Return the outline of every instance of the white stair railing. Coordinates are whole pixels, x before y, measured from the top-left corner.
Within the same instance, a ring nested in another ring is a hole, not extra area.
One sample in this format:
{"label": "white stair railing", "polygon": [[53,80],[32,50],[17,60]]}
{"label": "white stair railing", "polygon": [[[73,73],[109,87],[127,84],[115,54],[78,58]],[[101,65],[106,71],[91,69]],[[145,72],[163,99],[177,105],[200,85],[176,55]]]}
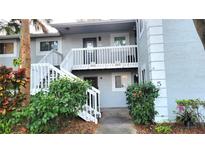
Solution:
{"label": "white stair railing", "polygon": [[49,63],[55,66],[59,66],[63,60],[63,54],[60,53],[54,49],[51,51],[42,58],[39,62],[40,63]]}
{"label": "white stair railing", "polygon": [[52,65],[48,63],[38,63],[36,64],[32,64],[31,67],[31,93],[34,94],[42,90],[44,91],[48,91],[50,84],[53,80],[55,80],[61,76],[64,75],[65,77],[65,73],[64,73]]}
{"label": "white stair railing", "polygon": [[[64,69],[64,71],[59,69],[48,63],[38,63],[36,64],[32,64],[31,67],[31,93],[34,94],[40,91],[48,91],[50,83],[55,80],[59,79],[59,78],[64,76],[69,78],[71,79],[78,78],[78,77],[69,72]],[[86,93],[87,93],[88,97],[86,102],[83,108],[84,109],[77,114],[83,119],[87,121],[91,121],[97,123],[98,121],[98,117],[101,117],[100,108],[100,91],[97,89],[93,87],[89,88],[91,89],[88,89]]]}
{"label": "white stair railing", "polygon": [[[85,110],[79,115],[81,118],[86,117],[92,119],[96,121],[98,119],[95,117],[90,117],[89,114],[93,112],[95,112],[95,115],[99,115],[97,116],[101,117],[100,108],[100,91],[97,89],[93,87],[90,87],[92,88],[87,90],[88,98],[88,99],[85,106]],[[73,53],[71,50],[66,56],[60,66],[60,68],[61,70],[72,78],[78,78],[78,77],[71,73],[73,64]],[[93,96],[95,99],[92,98]],[[92,102],[93,100],[95,103]],[[91,96],[92,99],[90,99]],[[91,101],[91,104],[90,102]]]}
{"label": "white stair railing", "polygon": [[73,54],[72,50],[70,51],[69,51],[62,62],[60,66],[60,68],[69,72],[73,71],[72,70],[73,62]]}

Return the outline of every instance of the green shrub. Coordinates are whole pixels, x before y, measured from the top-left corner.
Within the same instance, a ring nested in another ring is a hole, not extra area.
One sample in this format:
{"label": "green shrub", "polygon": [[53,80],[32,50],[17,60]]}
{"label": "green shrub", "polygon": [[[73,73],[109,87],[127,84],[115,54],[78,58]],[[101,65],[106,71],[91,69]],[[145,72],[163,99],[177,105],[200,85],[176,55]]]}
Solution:
{"label": "green shrub", "polygon": [[32,97],[30,106],[25,110],[26,115],[23,115],[28,118],[29,122],[28,126],[30,133],[48,133],[53,132],[57,130],[59,125],[59,121],[61,117],[69,116],[70,117],[76,116],[79,111],[81,110],[83,105],[85,104],[87,96],[86,95],[86,91],[89,86],[88,83],[80,80],[71,80],[67,78],[62,78],[60,79],[55,81],[51,83],[48,93],[39,93],[36,95]]}
{"label": "green shrub", "polygon": [[5,118],[1,116],[0,119],[0,134],[10,134],[12,132],[11,127],[11,125],[8,119],[5,119]]}
{"label": "green shrub", "polygon": [[159,124],[155,126],[155,132],[159,134],[169,134],[173,131],[172,130],[171,126],[162,124]]}
{"label": "green shrub", "polygon": [[178,122],[182,123],[186,126],[189,127],[196,124],[204,121],[204,119],[202,115],[199,111],[200,106],[205,106],[205,102],[198,99],[186,99],[188,100],[182,99],[184,100],[178,100],[176,101],[177,105],[176,120]]}
{"label": "green shrub", "polygon": [[61,108],[61,113],[67,113],[65,114],[75,115],[81,110],[83,105],[85,104],[87,96],[86,94],[86,90],[91,86],[88,83],[88,82],[77,79],[75,80],[71,80],[67,78],[62,78],[58,80],[57,80],[52,83],[51,84],[49,90],[49,95],[51,95],[58,99],[57,100],[58,103]]}
{"label": "green shrub", "polygon": [[139,124],[149,124],[154,122],[155,115],[157,114],[154,107],[154,102],[155,100],[158,96],[159,89],[154,86],[151,82],[146,82],[148,83],[140,83],[139,85],[135,84],[128,87],[126,92],[127,102],[130,113],[131,116],[134,121],[134,123]]}
{"label": "green shrub", "polygon": [[8,133],[14,130],[17,125],[24,125],[28,129],[28,133],[53,133],[58,130],[60,126],[59,124],[62,119],[66,117],[71,117],[76,116],[78,112],[82,109],[82,107],[86,101],[87,96],[86,93],[87,88],[89,88],[89,84],[87,82],[79,80],[71,80],[67,78],[62,78],[53,82],[52,82],[49,88],[49,92],[40,92],[35,95],[31,97],[31,101],[29,105],[25,107],[16,110],[10,114],[8,114],[9,120],[2,121],[2,127],[0,124],[0,133]]}

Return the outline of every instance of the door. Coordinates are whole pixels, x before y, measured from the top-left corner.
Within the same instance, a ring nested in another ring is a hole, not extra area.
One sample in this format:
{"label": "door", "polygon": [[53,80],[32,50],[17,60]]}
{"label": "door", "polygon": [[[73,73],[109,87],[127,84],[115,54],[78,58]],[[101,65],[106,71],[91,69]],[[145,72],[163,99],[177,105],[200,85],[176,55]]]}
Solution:
{"label": "door", "polygon": [[87,50],[84,50],[84,64],[96,64],[97,62],[97,57],[96,50],[94,50],[91,48],[97,47],[97,39],[95,38],[84,38],[83,41],[83,48],[87,48]]}
{"label": "door", "polygon": [[97,88],[98,90],[98,78],[96,77],[84,77],[84,80],[89,81],[93,87]]}

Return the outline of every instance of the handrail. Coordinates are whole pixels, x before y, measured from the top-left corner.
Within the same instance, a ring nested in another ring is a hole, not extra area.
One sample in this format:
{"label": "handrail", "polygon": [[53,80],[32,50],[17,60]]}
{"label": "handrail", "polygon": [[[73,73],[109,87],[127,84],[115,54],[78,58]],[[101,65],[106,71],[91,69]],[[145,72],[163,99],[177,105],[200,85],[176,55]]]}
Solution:
{"label": "handrail", "polygon": [[136,45],[127,45],[123,46],[111,46],[99,47],[85,48],[73,48],[72,51],[81,50],[90,50],[103,49],[113,49],[126,48],[135,47],[139,47]]}
{"label": "handrail", "polygon": [[[47,63],[38,63],[36,64],[32,64],[31,67],[31,93],[34,94],[42,90],[47,91],[48,91],[50,83],[55,80],[63,76],[73,79],[78,78],[80,81],[81,79],[69,72],[65,70],[61,70],[55,67],[51,64]],[[84,119],[88,121],[92,121],[96,123],[97,123],[98,120],[97,119],[98,115],[99,117],[101,116],[100,111],[100,91],[93,87],[89,88],[86,92],[88,96],[88,97],[87,101],[86,101],[82,111],[78,113],[79,116]]]}
{"label": "handrail", "polygon": [[67,72],[71,72],[72,71],[73,63],[74,65],[73,60],[73,52],[71,51],[69,51],[63,60],[60,65],[61,70],[63,70]]}
{"label": "handrail", "polygon": [[[54,65],[60,65],[60,64],[63,60],[63,54],[54,49],[51,51],[42,58],[39,62],[40,63],[50,63]],[[60,58],[60,59],[57,57],[53,55],[56,54],[61,57]]]}

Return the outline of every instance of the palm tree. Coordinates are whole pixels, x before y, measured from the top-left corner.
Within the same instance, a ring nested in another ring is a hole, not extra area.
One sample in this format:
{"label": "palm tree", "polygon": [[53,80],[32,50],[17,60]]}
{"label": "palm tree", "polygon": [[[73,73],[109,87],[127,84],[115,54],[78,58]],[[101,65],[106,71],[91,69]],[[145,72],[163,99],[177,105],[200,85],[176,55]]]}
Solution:
{"label": "palm tree", "polygon": [[[5,22],[0,22],[0,31],[2,31],[6,33],[8,35],[14,34],[18,34],[20,32],[21,35],[20,40],[20,50],[21,66],[19,67],[22,67],[26,69],[26,74],[27,80],[25,88],[22,89],[24,93],[26,98],[22,105],[27,105],[30,101],[30,79],[31,61],[31,56],[30,51],[31,53],[30,46],[30,25],[32,25],[34,26],[36,30],[41,30],[45,33],[48,33],[48,30],[42,21],[37,19],[12,19],[12,20],[8,22],[5,25]],[[48,23],[51,21],[48,19],[43,21]]]}

